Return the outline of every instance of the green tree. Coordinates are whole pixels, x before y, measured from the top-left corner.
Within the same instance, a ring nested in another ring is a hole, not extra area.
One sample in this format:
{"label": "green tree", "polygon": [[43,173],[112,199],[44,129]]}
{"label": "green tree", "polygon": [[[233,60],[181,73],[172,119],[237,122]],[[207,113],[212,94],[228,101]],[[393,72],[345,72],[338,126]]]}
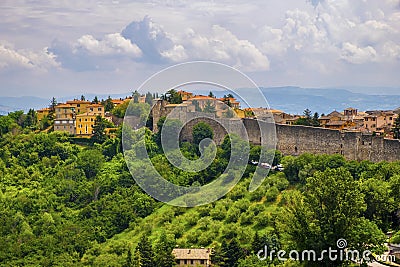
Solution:
{"label": "green tree", "polygon": [[99,102],[98,98],[99,97],[95,96],[92,102],[94,104],[98,104]]}
{"label": "green tree", "polygon": [[86,177],[90,179],[95,177],[99,172],[102,167],[105,160],[103,155],[99,150],[95,149],[87,149],[85,150],[84,150],[78,154],[77,165],[78,168],[84,171]]}
{"label": "green tree", "polygon": [[135,265],[133,266],[140,267],[156,267],[157,265],[154,259],[154,251],[153,253],[152,247],[146,235],[143,234],[136,248],[135,257],[134,262],[135,260]]}
{"label": "green tree", "polygon": [[32,109],[29,109],[28,113],[27,114],[23,123],[23,127],[31,127],[36,126],[37,122],[37,116],[36,112]]}
{"label": "green tree", "polygon": [[210,100],[207,100],[204,106],[203,111],[203,112],[207,113],[211,113],[215,114],[216,112],[215,107]]}
{"label": "green tree", "polygon": [[215,96],[211,90],[208,95],[210,97],[216,98],[215,97]]}
{"label": "green tree", "polygon": [[57,105],[58,104],[56,99],[57,98],[53,97],[50,103],[49,108],[50,109],[49,112],[48,117],[50,121],[51,121],[55,119],[55,108]]}
{"label": "green tree", "polygon": [[107,129],[108,122],[109,121],[107,121],[99,115],[97,115],[95,120],[93,128],[93,133],[92,137],[91,137],[94,142],[98,143],[102,143],[106,141],[107,137],[105,131],[106,127]]}
{"label": "green tree", "polygon": [[194,144],[199,145],[202,140],[206,138],[208,138],[212,139],[214,135],[213,131],[210,125],[204,122],[200,122],[194,126],[193,129],[192,135]]}
{"label": "green tree", "polygon": [[108,97],[105,101],[103,105],[104,105],[105,111],[105,112],[109,112],[113,110],[114,109],[114,105],[110,96],[108,96]]}
{"label": "green tree", "polygon": [[245,254],[243,250],[235,238],[234,238],[228,242],[227,243],[224,239],[219,250],[216,251],[215,254],[214,258],[211,260],[215,263],[220,267],[237,267],[240,259],[244,259],[245,258]]}
{"label": "green tree", "polygon": [[393,131],[393,135],[395,139],[400,139],[400,115],[398,115],[394,123],[392,133]]}
{"label": "green tree", "polygon": [[172,89],[168,91],[167,91],[164,97],[164,99],[168,101],[169,103],[174,104],[181,104],[183,101],[181,96],[176,90]]}
{"label": "green tree", "polygon": [[134,104],[135,103],[139,103],[139,101],[140,93],[136,90],[135,90],[132,95],[133,99]]}
{"label": "green tree", "polygon": [[81,95],[80,99],[81,101],[85,101],[86,100],[84,95]]}
{"label": "green tree", "polygon": [[156,261],[158,267],[171,267],[175,265],[175,258],[173,254],[172,253],[175,243],[173,240],[168,238],[164,230],[155,246],[155,263]]}
{"label": "green tree", "polygon": [[153,97],[151,93],[149,91],[146,95],[145,99],[145,103],[149,104],[151,107],[153,104]]}
{"label": "green tree", "polygon": [[[304,195],[298,192],[294,191],[290,199],[288,199],[288,208],[281,216],[280,222],[284,225],[284,231],[289,237],[287,242],[292,242],[298,251],[302,251],[313,248],[318,254],[330,247],[335,247],[338,239],[346,239],[348,243],[348,247],[352,249],[369,246],[380,246],[383,241],[382,236],[382,232],[376,230],[377,228],[375,224],[367,220],[362,216],[366,209],[364,198],[359,185],[347,170],[342,167],[335,169],[327,169],[323,172],[319,171],[315,172],[313,176],[308,178]],[[356,235],[359,225],[368,225],[368,234]],[[328,260],[321,263],[327,266],[338,266],[342,264],[340,261],[332,262]],[[310,266],[321,266],[313,262],[306,262]]]}

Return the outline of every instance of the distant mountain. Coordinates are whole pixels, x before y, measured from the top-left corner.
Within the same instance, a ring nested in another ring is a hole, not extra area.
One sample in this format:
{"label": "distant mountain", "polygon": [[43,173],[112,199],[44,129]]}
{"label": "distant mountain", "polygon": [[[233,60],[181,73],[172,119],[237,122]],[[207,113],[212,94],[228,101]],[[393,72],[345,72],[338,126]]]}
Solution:
{"label": "distant mountain", "polygon": [[[6,115],[10,112],[21,110],[27,111],[32,108],[36,110],[50,106],[51,101],[51,97],[48,99],[30,96],[24,96],[22,97],[0,97],[0,115]],[[60,97],[56,99],[59,103],[74,99],[80,99],[81,96],[74,96]],[[132,93],[128,93],[126,94],[115,94],[109,95],[113,98],[124,98]],[[94,99],[95,95],[93,94],[85,95],[86,99],[90,101]],[[108,98],[108,95],[97,95],[99,100]]]}
{"label": "distant mountain", "polygon": [[370,110],[392,110],[398,108],[400,105],[400,91],[398,95],[372,95],[360,93],[356,93],[343,89],[316,89],[293,87],[276,87],[274,88],[261,88],[269,103],[272,108],[279,109],[289,113],[302,113],[303,110],[307,108],[313,111],[326,114],[334,110],[340,111],[346,108],[351,107],[356,108],[361,111]]}
{"label": "distant mountain", "polygon": [[50,104],[50,100],[42,98],[30,96],[26,96],[22,97],[0,97],[0,115],[6,115],[10,112],[11,112],[19,110],[23,110],[26,112],[31,108],[35,109],[36,110],[41,108],[46,107]]}
{"label": "distant mountain", "polygon": [[[350,89],[336,89],[324,88],[320,89],[310,88],[292,87],[282,87],[260,88],[271,108],[277,109],[294,114],[301,114],[307,108],[314,112],[323,113],[327,114],[334,110],[342,111],[346,108],[351,107],[356,108],[361,111],[372,110],[392,110],[400,107],[400,90],[396,96],[392,94],[386,95],[373,95],[365,93],[359,93],[350,91]],[[253,103],[263,103],[263,101],[258,99],[250,93],[250,89],[243,88],[237,90],[239,95]],[[220,97],[230,92],[221,90],[213,92],[216,96]],[[200,90],[195,93],[204,94],[208,94],[208,90]],[[244,106],[242,102],[242,107]]]}
{"label": "distant mountain", "polygon": [[[290,113],[295,113],[300,114],[307,108],[314,112],[322,113],[326,114],[334,110],[340,111],[348,107],[354,107],[361,111],[370,110],[392,110],[400,107],[400,91],[396,94],[371,95],[369,90],[364,93],[356,92],[352,89],[343,89],[329,88],[321,89],[293,87],[272,87],[270,88],[260,88],[262,92],[265,96],[271,108],[278,109]],[[19,110],[27,111],[31,108],[38,109],[49,106],[51,98],[47,99],[35,97],[0,97],[0,116],[12,111]],[[238,89],[239,95],[251,100],[255,103],[264,103],[251,93],[251,89]],[[64,102],[76,98],[81,98],[77,95],[73,96],[61,97],[57,98],[58,102]],[[111,98],[124,98],[132,93],[124,94],[111,94]],[[212,90],[216,96],[221,97],[229,92],[220,90],[216,91]],[[210,91],[204,89],[195,91],[194,93],[207,95]],[[94,100],[95,94],[89,94],[84,96],[89,100]],[[97,95],[99,100],[108,98],[108,95]],[[396,93],[395,88],[389,93]],[[380,91],[375,87],[375,92]],[[241,107],[246,107],[243,103]]]}

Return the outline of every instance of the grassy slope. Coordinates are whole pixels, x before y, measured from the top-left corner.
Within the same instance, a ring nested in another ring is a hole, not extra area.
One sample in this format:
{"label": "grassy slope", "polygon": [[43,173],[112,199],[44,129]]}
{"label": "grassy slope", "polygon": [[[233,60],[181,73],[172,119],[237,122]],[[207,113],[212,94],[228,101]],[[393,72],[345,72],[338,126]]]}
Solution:
{"label": "grassy slope", "polygon": [[271,174],[259,189],[252,193],[247,191],[250,179],[243,179],[227,196],[212,204],[191,208],[182,208],[166,205],[162,206],[149,216],[130,226],[130,228],[101,244],[94,244],[92,249],[82,257],[82,263],[99,266],[119,266],[124,263],[127,253],[127,249],[134,249],[141,235],[145,233],[149,235],[150,241],[154,244],[164,230],[168,237],[175,240],[178,247],[212,247],[218,245],[224,239],[229,239],[235,236],[243,247],[250,250],[253,236],[256,230],[262,233],[272,230],[271,221],[273,215],[279,207],[282,191],[289,187],[283,173]]}

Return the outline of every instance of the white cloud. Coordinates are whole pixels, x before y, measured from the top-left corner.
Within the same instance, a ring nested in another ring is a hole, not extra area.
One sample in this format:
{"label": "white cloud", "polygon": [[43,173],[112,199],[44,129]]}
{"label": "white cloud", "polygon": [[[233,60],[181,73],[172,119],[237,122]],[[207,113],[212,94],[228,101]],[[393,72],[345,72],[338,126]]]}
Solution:
{"label": "white cloud", "polygon": [[15,50],[11,45],[7,44],[0,44],[0,69],[23,69],[27,70],[29,69],[39,71],[46,71],[51,68],[58,67],[60,66],[55,60],[55,55],[51,53],[45,47],[42,51],[20,50]]}
{"label": "white cloud", "polygon": [[343,44],[342,53],[342,59],[354,64],[362,64],[368,62],[372,62],[376,60],[377,54],[376,50],[372,47],[371,46],[363,47],[359,47],[356,45],[347,42]]}
{"label": "white cloud", "polygon": [[175,48],[179,48],[179,53],[174,56],[170,53],[163,53],[171,60],[176,62],[182,59],[197,60],[211,60],[220,62],[231,65],[245,71],[261,71],[269,69],[269,60],[257,47],[248,40],[240,39],[228,30],[218,25],[214,25],[208,35],[196,33],[193,29],[187,29],[184,35],[173,39],[180,44]]}
{"label": "white cloud", "polygon": [[90,53],[97,56],[102,56],[123,55],[136,58],[142,55],[141,51],[137,45],[131,43],[131,41],[122,37],[120,33],[116,33],[112,34],[108,34],[101,40],[97,40],[91,35],[85,35],[79,38],[76,43],[74,47],[75,51],[82,48],[85,49]]}

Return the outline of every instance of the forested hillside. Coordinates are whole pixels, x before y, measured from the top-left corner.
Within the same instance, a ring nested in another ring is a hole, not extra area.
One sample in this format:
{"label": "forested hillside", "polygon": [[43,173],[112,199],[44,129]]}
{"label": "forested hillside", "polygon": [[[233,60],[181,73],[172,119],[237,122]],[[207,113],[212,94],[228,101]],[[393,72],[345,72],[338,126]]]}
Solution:
{"label": "forested hillside", "polygon": [[[193,208],[173,207],[156,201],[141,190],[136,184],[126,165],[121,149],[121,129],[115,139],[107,139],[101,143],[75,144],[76,140],[65,134],[36,132],[28,124],[18,123],[18,118],[11,117],[4,120],[14,127],[2,128],[0,142],[0,265],[6,266],[173,266],[174,260],[170,253],[174,247],[213,247],[213,261],[216,266],[314,266],[340,266],[342,262],[319,263],[270,260],[260,261],[255,254],[266,245],[270,248],[290,250],[313,249],[320,252],[330,246],[335,248],[337,239],[346,239],[348,248],[363,250],[368,248],[376,253],[384,252],[385,232],[394,231],[392,242],[400,243],[399,227],[400,223],[400,163],[379,163],[347,161],[339,155],[320,155],[282,156],[279,152],[275,153],[275,165],[282,163],[284,171],[271,171],[260,188],[250,194],[248,187],[255,167],[249,163],[244,176],[236,187],[223,198],[213,203]],[[181,185],[206,184],[223,172],[229,160],[231,148],[228,144],[229,137],[217,150],[216,158],[209,168],[197,173],[185,173],[170,164],[160,148],[159,135],[146,131],[147,142],[153,164],[166,179]],[[183,143],[180,148],[188,159],[197,159],[199,155],[197,144]],[[250,151],[250,159],[257,159],[261,148],[253,145]]]}

